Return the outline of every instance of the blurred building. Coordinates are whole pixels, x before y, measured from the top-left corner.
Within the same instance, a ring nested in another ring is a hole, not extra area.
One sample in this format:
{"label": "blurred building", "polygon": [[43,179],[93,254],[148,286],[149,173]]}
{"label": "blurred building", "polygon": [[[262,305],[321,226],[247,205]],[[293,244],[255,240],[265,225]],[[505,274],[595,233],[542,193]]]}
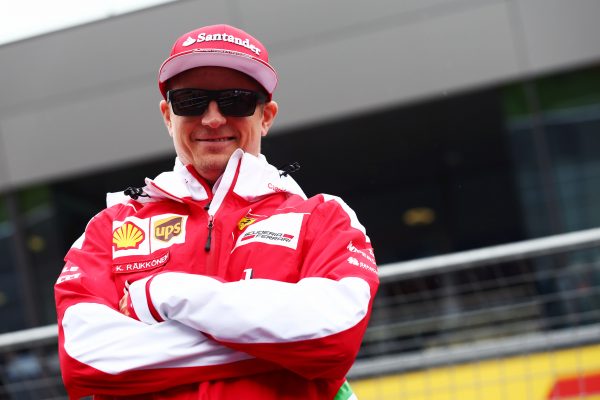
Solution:
{"label": "blurred building", "polygon": [[[143,177],[152,177],[173,165],[174,152],[158,111],[157,71],[178,35],[204,24],[229,23],[247,29],[266,44],[281,81],[274,97],[282,109],[274,129],[265,140],[262,151],[275,166],[298,160],[302,169],[294,175],[309,195],[322,191],[342,196],[356,211],[374,243],[378,261],[383,264],[600,226],[600,24],[600,2],[594,0],[384,0],[372,2],[322,1],[283,2],[272,0],[211,2],[184,0],[0,46],[0,333],[55,322],[52,286],[62,267],[62,258],[90,218],[104,207],[105,193],[143,185]],[[536,283],[537,290],[551,290],[557,283],[551,280]]]}

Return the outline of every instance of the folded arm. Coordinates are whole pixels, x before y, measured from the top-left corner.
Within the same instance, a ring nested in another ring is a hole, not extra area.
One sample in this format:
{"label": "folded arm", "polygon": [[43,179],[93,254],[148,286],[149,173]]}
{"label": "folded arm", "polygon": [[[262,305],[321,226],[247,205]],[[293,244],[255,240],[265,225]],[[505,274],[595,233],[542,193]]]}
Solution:
{"label": "folded arm", "polygon": [[85,234],[67,254],[65,267],[55,286],[55,293],[59,327],[59,352],[63,377],[67,389],[72,398],[95,394],[118,395],[132,395],[158,391],[181,385],[208,380],[236,377],[278,368],[272,364],[261,361],[243,352],[226,347],[202,333],[176,321],[169,321],[154,325],[149,325],[125,316],[118,311],[119,296],[111,277],[111,222],[107,215],[99,214],[88,226]]}
{"label": "folded arm", "polygon": [[152,324],[164,321],[176,321],[208,335],[228,347],[277,364],[307,378],[343,378],[355,359],[367,325],[373,298],[378,285],[377,270],[365,232],[355,226],[356,222],[337,202],[327,202],[313,213],[306,232],[303,259],[303,275],[297,283],[290,283],[264,279],[253,279],[236,282],[222,282],[211,277],[167,272],[133,283],[130,288],[131,304],[135,313],[142,321]]}

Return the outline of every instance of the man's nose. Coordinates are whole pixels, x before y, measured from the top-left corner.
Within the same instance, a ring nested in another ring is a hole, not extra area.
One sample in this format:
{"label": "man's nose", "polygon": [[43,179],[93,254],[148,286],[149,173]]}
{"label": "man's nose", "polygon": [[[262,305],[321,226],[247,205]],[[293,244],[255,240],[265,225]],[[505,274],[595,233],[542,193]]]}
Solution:
{"label": "man's nose", "polygon": [[202,116],[202,124],[211,128],[216,128],[226,123],[226,119],[221,113],[215,100],[210,101],[207,109]]}

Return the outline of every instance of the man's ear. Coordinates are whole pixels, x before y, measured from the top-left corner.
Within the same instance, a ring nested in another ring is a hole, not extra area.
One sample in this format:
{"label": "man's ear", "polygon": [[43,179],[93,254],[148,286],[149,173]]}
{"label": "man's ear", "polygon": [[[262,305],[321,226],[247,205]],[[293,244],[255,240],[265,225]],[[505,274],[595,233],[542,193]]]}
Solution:
{"label": "man's ear", "polygon": [[263,113],[261,127],[261,136],[266,136],[269,130],[273,123],[278,112],[278,104],[274,101],[270,101],[264,104]]}
{"label": "man's ear", "polygon": [[163,117],[163,121],[167,129],[170,136],[173,137],[172,126],[171,113],[171,109],[168,103],[164,99],[160,101],[159,106]]}

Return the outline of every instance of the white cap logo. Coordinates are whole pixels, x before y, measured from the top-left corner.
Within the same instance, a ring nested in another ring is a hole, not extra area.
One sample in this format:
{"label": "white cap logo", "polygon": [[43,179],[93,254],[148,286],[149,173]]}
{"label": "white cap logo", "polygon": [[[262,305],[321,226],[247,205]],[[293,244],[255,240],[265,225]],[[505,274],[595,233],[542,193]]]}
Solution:
{"label": "white cap logo", "polygon": [[195,39],[189,36],[188,37],[184,42],[182,45],[182,46],[186,47],[191,45],[195,43],[196,41]]}
{"label": "white cap logo", "polygon": [[195,39],[189,36],[187,38],[182,44],[183,47],[187,47],[195,43],[198,43],[214,41],[219,41],[233,43],[239,46],[245,47],[253,52],[257,55],[260,55],[261,49],[257,48],[254,44],[251,44],[248,38],[242,39],[226,33],[219,33],[213,34],[199,33],[197,39]]}

